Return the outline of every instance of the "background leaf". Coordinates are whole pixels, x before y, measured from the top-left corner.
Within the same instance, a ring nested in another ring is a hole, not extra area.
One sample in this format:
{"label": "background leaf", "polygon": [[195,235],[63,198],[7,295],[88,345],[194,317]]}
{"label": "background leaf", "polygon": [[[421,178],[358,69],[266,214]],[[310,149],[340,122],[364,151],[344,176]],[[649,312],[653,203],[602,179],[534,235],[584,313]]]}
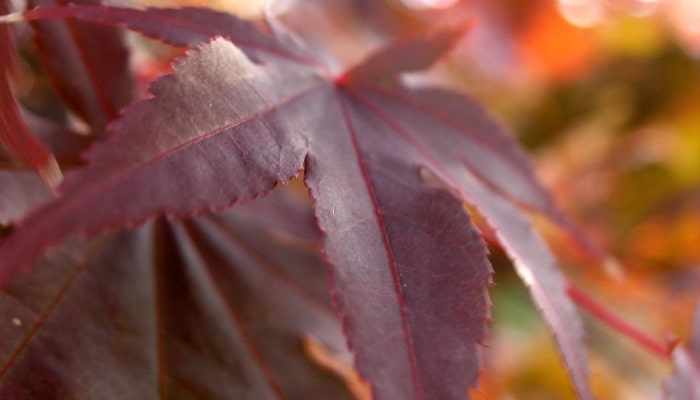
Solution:
{"label": "background leaf", "polygon": [[351,398],[341,381],[313,363],[301,344],[308,334],[339,354],[346,352],[339,324],[332,313],[325,288],[326,267],[318,255],[318,233],[303,206],[280,194],[219,216],[205,216],[182,225],[160,221],[130,233],[119,232],[85,243],[69,243],[47,254],[31,274],[15,280],[0,295],[0,312],[10,319],[0,327],[0,398],[24,399],[65,397],[90,399],[123,398],[200,398],[223,399],[251,397],[265,399]]}
{"label": "background leaf", "polygon": [[[317,83],[312,71],[270,64],[264,67],[253,64],[228,41],[218,40],[179,62],[173,75],[162,79],[152,86],[154,97],[129,108],[127,114],[112,127],[114,134],[111,139],[92,148],[87,155],[89,167],[75,172],[59,190],[65,195],[55,203],[39,209],[25,221],[38,236],[31,242],[39,248],[56,243],[70,234],[94,234],[108,228],[130,223],[139,223],[160,213],[183,217],[209,208],[220,209],[241,200],[250,200],[268,192],[278,183],[287,181],[300,170],[307,144],[302,134],[312,114],[299,112],[299,102],[284,105],[302,95]],[[35,252],[27,247],[30,243],[13,235],[3,243],[3,250],[17,252],[6,257],[2,274],[8,279],[13,266],[17,268]]]}
{"label": "background leaf", "polygon": [[[0,110],[0,142],[12,156],[33,169],[46,184],[50,188],[55,188],[62,179],[62,173],[56,161],[51,153],[33,134],[25,124],[20,114],[19,109],[11,89],[8,74],[15,68],[13,64],[15,49],[9,25],[4,24],[0,26]],[[0,14],[6,14],[10,11],[9,0],[1,0],[0,5]]]}
{"label": "background leaf", "polygon": [[233,15],[205,8],[185,7],[177,9],[148,8],[144,10],[114,7],[96,6],[77,6],[72,4],[68,7],[40,8],[24,11],[23,16],[28,20],[40,20],[74,18],[87,21],[123,26],[169,44],[182,47],[194,47],[208,41],[213,37],[220,36],[234,42],[251,58],[263,57],[269,54],[304,64],[316,64],[310,54],[302,49],[294,42],[280,35],[274,37],[262,32],[252,23],[241,19]]}
{"label": "background leaf", "polygon": [[[40,56],[45,72],[60,93],[67,106],[91,126],[98,136],[103,135],[107,124],[118,115],[118,111],[132,99],[135,87],[129,69],[129,54],[124,43],[123,32],[113,27],[102,26],[76,21],[65,20],[63,21],[38,21],[31,24],[35,34]],[[75,3],[62,0],[33,0],[28,3],[29,7],[65,5]],[[82,0],[77,4],[101,4],[94,0]]]}
{"label": "background leaf", "polygon": [[[17,165],[12,158],[0,148],[0,225],[8,226],[22,219],[28,212],[44,202],[52,199],[54,195],[46,186],[35,173],[31,172],[26,166]],[[61,168],[65,170],[70,170],[82,164],[80,155],[90,143],[90,137],[79,135],[63,126],[47,120],[24,109],[22,117],[32,131],[37,133],[40,140],[52,149]]]}

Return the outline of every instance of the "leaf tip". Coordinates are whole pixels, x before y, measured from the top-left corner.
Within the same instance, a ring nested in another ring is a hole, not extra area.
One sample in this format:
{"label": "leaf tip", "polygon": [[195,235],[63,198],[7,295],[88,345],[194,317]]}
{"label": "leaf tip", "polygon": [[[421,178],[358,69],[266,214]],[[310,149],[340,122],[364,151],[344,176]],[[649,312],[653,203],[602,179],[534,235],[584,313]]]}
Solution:
{"label": "leaf tip", "polygon": [[55,192],[57,188],[63,180],[63,175],[61,170],[56,160],[53,156],[49,156],[42,165],[38,166],[37,172],[41,178],[51,190]]}

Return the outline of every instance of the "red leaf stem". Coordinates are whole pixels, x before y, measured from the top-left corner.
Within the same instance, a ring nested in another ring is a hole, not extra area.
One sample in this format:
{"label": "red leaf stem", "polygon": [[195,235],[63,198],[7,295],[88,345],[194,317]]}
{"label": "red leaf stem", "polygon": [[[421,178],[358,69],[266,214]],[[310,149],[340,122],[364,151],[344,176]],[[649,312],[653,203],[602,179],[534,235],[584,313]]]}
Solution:
{"label": "red leaf stem", "polygon": [[664,359],[669,359],[671,350],[668,346],[628,323],[613,313],[604,306],[590,297],[580,289],[569,283],[567,289],[567,293],[573,301],[592,315],[618,332],[639,344],[640,346]]}

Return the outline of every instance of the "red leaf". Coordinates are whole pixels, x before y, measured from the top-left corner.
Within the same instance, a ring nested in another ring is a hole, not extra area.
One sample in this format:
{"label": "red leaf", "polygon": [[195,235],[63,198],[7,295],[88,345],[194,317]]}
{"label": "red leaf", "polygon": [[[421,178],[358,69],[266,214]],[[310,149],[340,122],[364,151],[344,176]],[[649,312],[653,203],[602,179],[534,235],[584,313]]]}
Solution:
{"label": "red leaf", "polygon": [[[471,224],[460,202],[443,189],[425,187],[416,169],[404,168],[399,159],[392,156],[392,148],[377,141],[367,119],[356,110],[345,110],[344,120],[347,139],[313,148],[308,160],[307,180],[316,203],[316,214],[324,234],[324,250],[333,267],[332,289],[361,373],[371,380],[375,397],[381,399],[463,399],[468,387],[475,385],[479,369],[479,352],[477,344],[483,343],[489,314],[486,287],[490,280],[491,271],[486,255],[486,248]],[[341,99],[346,108],[354,108],[351,98]]]}
{"label": "red leaf", "polygon": [[[9,26],[0,23],[0,143],[9,151],[12,156],[33,169],[50,188],[56,187],[62,179],[62,174],[55,159],[48,149],[32,134],[20,115],[18,106],[12,93],[7,74],[13,69],[14,49]],[[8,13],[9,9],[5,1],[0,1],[0,14]]]}
{"label": "red leaf", "polygon": [[0,110],[0,141],[11,155],[33,169],[46,184],[49,188],[55,188],[61,181],[63,177],[57,162],[51,153],[32,133],[21,118],[17,104],[10,90],[8,82],[0,77]]}
{"label": "red leaf", "polygon": [[582,322],[567,292],[567,282],[557,268],[557,262],[544,242],[534,230],[532,225],[513,205],[506,202],[476,179],[465,176],[462,182],[469,196],[494,229],[501,244],[512,259],[516,271],[527,287],[534,302],[552,333],[565,365],[570,375],[579,399],[594,399],[589,384],[589,373],[587,359],[583,342],[584,334]]}
{"label": "red leaf", "polygon": [[[53,197],[51,192],[34,173],[14,165],[11,157],[0,148],[0,173],[0,226],[7,226],[19,220],[37,206]],[[23,112],[22,116],[32,131],[37,133],[42,142],[48,144],[56,155],[57,160],[63,169],[70,169],[82,164],[80,155],[90,142],[88,137],[76,134],[60,126],[47,121],[28,112]]]}
{"label": "red leaf", "polygon": [[[348,86],[352,94],[365,104],[367,108],[384,120],[401,137],[419,151],[427,164],[453,187],[459,187],[460,176],[467,174],[475,176],[503,197],[514,203],[539,211],[558,221],[564,218],[553,203],[549,195],[536,180],[526,156],[509,135],[494,121],[490,118],[482,106],[460,94],[437,89],[424,88],[410,90],[394,85],[370,85],[364,82],[369,78],[363,78],[361,82]],[[434,133],[439,129],[441,134]]]}
{"label": "red leaf", "polygon": [[[99,134],[103,133],[107,123],[116,117],[119,109],[131,100],[134,89],[134,84],[129,73],[128,53],[123,43],[123,36],[115,28],[74,21],[38,21],[31,24],[35,32],[41,58],[46,72],[71,110],[81,117]],[[66,0],[31,0],[29,6],[65,5],[70,2]],[[81,0],[81,4],[99,4],[100,0]]]}
{"label": "red leaf", "polygon": [[[537,210],[555,219],[563,219],[535,178],[524,154],[476,102],[464,96],[443,90],[406,88],[392,75],[430,65],[458,39],[459,31],[449,30],[383,50],[339,78],[329,77],[310,60],[246,25],[235,23],[229,35],[246,53],[221,38],[202,46],[177,63],[174,73],[152,85],[153,98],[129,107],[122,118],[112,125],[112,139],[98,144],[88,153],[88,166],[70,175],[60,189],[63,196],[33,213],[0,247],[0,282],[47,247],[77,233],[90,235],[122,225],[133,225],[162,214],[181,217],[263,195],[298,172],[306,158],[306,180],[315,201],[316,216],[324,235],[324,250],[333,267],[334,298],[342,316],[361,373],[371,380],[377,399],[463,399],[478,373],[478,346],[484,339],[488,308],[486,290],[491,274],[484,247],[461,204],[472,201],[495,226],[555,335],[581,398],[591,399],[581,341],[582,329],[548,250],[512,202]],[[219,16],[210,25],[187,15],[203,16],[199,11],[132,10],[75,7],[25,12],[30,18],[71,16],[112,23],[128,23],[130,27],[172,43],[195,43],[218,26]],[[422,55],[407,54],[408,50],[437,49]]]}
{"label": "red leaf", "polygon": [[63,195],[53,203],[39,209],[23,222],[34,237],[35,248],[19,235],[9,236],[0,251],[5,253],[0,282],[6,280],[13,273],[11,269],[36,256],[36,250],[57,243],[70,234],[93,235],[106,229],[126,224],[137,224],[162,213],[180,217],[200,212],[205,208],[220,209],[239,201],[250,200],[267,193],[279,182],[286,182],[300,170],[307,145],[305,130],[313,124],[314,113],[300,111],[306,105],[301,100],[321,82],[312,71],[282,64],[255,65],[228,41],[218,40],[177,63],[174,74],[158,81],[151,87],[154,97],[129,108],[124,118],[113,124],[114,136],[94,146],[87,154],[89,167],[75,172],[59,189]]}
{"label": "red leaf", "polygon": [[[505,200],[517,199],[521,203],[558,219],[563,218],[547,194],[536,181],[523,154],[518,149],[480,107],[461,96],[437,90],[408,91],[397,88],[364,85],[358,90],[352,90],[353,95],[375,114],[418,153],[421,160],[416,162],[427,166],[450,187],[458,191],[463,199],[473,204],[490,222],[508,253],[513,259],[518,273],[526,284],[555,338],[580,399],[592,399],[588,379],[588,367],[583,345],[583,327],[575,308],[566,293],[566,283],[557,268],[555,259],[539,236],[535,233],[528,219]],[[448,134],[435,135],[437,129]],[[398,146],[392,143],[393,151],[397,151]]]}
{"label": "red leaf", "polygon": [[180,9],[168,9],[148,8],[144,10],[111,7],[81,6],[71,4],[67,7],[30,9],[24,12],[23,17],[30,21],[37,20],[73,18],[87,21],[122,26],[175,46],[186,47],[194,47],[219,35],[232,41],[251,58],[273,54],[278,57],[285,58],[304,64],[308,63],[315,64],[307,52],[285,37],[273,37],[259,31],[254,24],[240,19],[233,15],[204,8],[185,7]]}
{"label": "red leaf", "polygon": [[0,170],[0,226],[7,226],[23,217],[31,210],[35,207],[51,198],[51,193],[42,183],[35,174],[25,171],[14,171]]}
{"label": "red leaf", "polygon": [[429,67],[444,54],[453,48],[458,40],[462,38],[469,25],[465,25],[458,27],[456,26],[435,31],[418,38],[395,43],[373,54],[361,64],[344,74],[342,80],[356,83],[365,82],[370,84],[388,80],[392,81],[397,75],[397,67],[406,72],[423,70]]}
{"label": "red leaf", "polygon": [[213,399],[309,399],[316,398],[351,399],[341,380],[320,369],[306,355],[301,344],[304,336],[310,335],[339,352],[344,352],[343,337],[325,292],[325,266],[317,252],[318,233],[311,224],[311,214],[281,196],[251,206],[244,206],[221,216],[206,216],[183,225],[158,222],[131,233],[119,233],[85,244],[66,244],[43,259],[30,275],[13,281],[0,295],[0,313],[8,318],[0,327],[0,399],[78,398],[95,397],[102,399],[192,398]]}
{"label": "red leaf", "polygon": [[678,346],[672,353],[672,357],[674,365],[674,371],[667,379],[664,386],[665,399],[672,400],[680,400],[700,398],[700,307],[696,307],[693,323],[688,343],[682,346]]}

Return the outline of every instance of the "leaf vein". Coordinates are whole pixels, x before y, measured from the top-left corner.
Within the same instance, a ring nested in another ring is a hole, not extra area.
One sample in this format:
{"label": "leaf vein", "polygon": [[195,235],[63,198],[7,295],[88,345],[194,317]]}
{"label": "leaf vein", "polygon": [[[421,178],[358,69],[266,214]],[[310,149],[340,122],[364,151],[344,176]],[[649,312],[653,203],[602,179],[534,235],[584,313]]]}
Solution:
{"label": "leaf vein", "polygon": [[357,134],[348,114],[347,107],[345,103],[338,92],[336,93],[344,124],[350,137],[357,162],[367,189],[367,191],[372,203],[378,227],[381,233],[383,244],[386,251],[394,285],[394,289],[398,298],[403,331],[403,336],[407,349],[406,349],[409,360],[414,391],[417,399],[422,399],[422,392],[418,369],[418,363],[413,341],[413,334],[410,324],[398,268],[388,234],[387,228],[384,221],[375,191],[362,156],[358,141]]}

